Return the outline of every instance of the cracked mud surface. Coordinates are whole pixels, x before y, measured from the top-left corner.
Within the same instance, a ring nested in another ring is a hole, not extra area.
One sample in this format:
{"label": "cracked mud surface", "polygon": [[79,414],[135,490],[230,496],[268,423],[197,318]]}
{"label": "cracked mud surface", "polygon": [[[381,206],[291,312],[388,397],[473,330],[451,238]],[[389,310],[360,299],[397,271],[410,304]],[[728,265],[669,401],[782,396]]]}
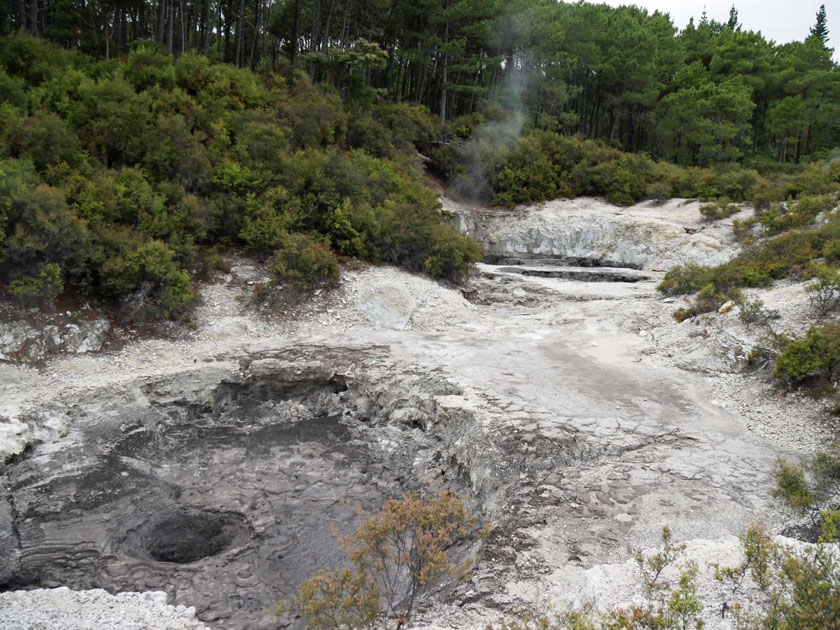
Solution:
{"label": "cracked mud surface", "polygon": [[[740,328],[734,312],[678,325],[669,315],[679,304],[655,293],[661,261],[710,252],[716,258],[736,251],[720,226],[692,241],[686,228],[703,229],[696,208],[642,208],[627,215],[643,218],[648,258],[625,261],[627,268],[596,268],[600,282],[583,282],[581,251],[557,251],[555,260],[508,263],[541,271],[532,275],[481,264],[468,301],[458,292],[397,270],[381,268],[345,273],[339,290],[317,297],[295,314],[260,317],[237,301],[260,272],[242,260],[204,289],[198,329],[190,340],[138,342],[115,354],[60,358],[41,371],[1,366],[4,471],[0,529],[0,580],[8,585],[167,591],[171,603],[196,607],[199,618],[216,628],[274,628],[267,614],[275,599],[289,595],[297,582],[341,557],[332,530],[349,531],[358,521],[355,506],[376,510],[386,497],[429,483],[471,493],[473,506],[497,525],[470,583],[458,587],[450,602],[430,603],[419,621],[431,627],[480,628],[501,610],[522,603],[574,601],[583,591],[608,599],[611,592],[591,588],[592,570],[625,562],[627,546],[650,547],[666,523],[679,541],[725,540],[724,547],[750,522],[781,523],[770,496],[775,458],[808,453],[838,432],[823,419],[819,402],[777,395],[765,376],[740,374],[737,366],[761,332]],[[765,297],[782,308],[786,327],[803,325],[795,288],[781,287]],[[602,261],[631,250],[626,230],[611,206],[600,219],[626,240],[610,254],[596,234],[594,257]],[[492,232],[498,243],[512,240],[505,235],[503,220]],[[656,213],[670,213],[657,233]],[[703,554],[723,547],[696,543]],[[568,242],[551,232],[552,247]]]}

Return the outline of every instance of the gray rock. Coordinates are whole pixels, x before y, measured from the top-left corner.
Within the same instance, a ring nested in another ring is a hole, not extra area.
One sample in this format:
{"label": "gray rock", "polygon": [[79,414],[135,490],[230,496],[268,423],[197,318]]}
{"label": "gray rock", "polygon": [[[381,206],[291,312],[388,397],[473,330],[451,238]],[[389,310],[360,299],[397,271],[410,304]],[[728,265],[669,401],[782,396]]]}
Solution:
{"label": "gray rock", "polygon": [[78,318],[74,321],[38,326],[27,320],[19,319],[6,322],[0,327],[0,360],[22,363],[29,363],[41,360],[51,355],[64,352],[69,353],[82,353],[100,350],[109,335],[111,328],[110,322],[104,318]]}

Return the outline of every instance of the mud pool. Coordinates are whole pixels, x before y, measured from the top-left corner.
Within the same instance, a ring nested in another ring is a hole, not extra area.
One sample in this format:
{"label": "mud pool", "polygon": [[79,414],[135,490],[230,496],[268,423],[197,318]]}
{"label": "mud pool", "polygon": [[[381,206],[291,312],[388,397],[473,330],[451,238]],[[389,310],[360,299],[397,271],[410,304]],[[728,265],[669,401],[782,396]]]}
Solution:
{"label": "mud pool", "polygon": [[175,382],[144,384],[139,390],[107,393],[66,410],[74,417],[74,431],[48,449],[11,466],[3,487],[20,553],[7,559],[6,589],[68,585],[76,589],[103,588],[111,592],[163,590],[174,600],[195,606],[201,619],[234,629],[278,627],[268,614],[273,602],[293,595],[295,586],[324,566],[340,566],[343,555],[335,536],[348,533],[359,523],[359,511],[374,511],[406,485],[387,465],[379,449],[354,430],[375,408],[344,397],[347,387],[339,375],[316,378],[279,376],[273,370],[235,382],[224,380],[192,392]]}

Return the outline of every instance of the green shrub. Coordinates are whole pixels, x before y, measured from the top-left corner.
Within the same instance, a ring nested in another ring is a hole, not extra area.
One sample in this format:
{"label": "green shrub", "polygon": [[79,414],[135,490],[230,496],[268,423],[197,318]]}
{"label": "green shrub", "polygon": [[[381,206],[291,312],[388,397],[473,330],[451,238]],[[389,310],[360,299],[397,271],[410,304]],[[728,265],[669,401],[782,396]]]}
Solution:
{"label": "green shrub", "polygon": [[6,35],[0,39],[0,65],[4,66],[10,76],[22,78],[29,87],[37,86],[64,72],[75,65],[82,65],[82,59],[76,54],[54,45],[43,38],[21,34]]}
{"label": "green shrub", "polygon": [[[279,62],[276,73],[255,74],[188,51],[176,59],[157,44],[138,43],[126,57],[95,64],[80,55],[63,52],[42,39],[16,36],[0,39],[0,267],[0,284],[19,293],[53,290],[44,273],[58,266],[61,281],[68,289],[120,301],[128,317],[182,316],[192,298],[185,270],[202,267],[202,250],[241,244],[265,257],[275,253],[276,272],[294,283],[307,284],[319,277],[331,283],[338,276],[333,253],[384,261],[452,280],[462,279],[478,255],[477,244],[442,225],[449,219],[421,180],[417,146],[429,147],[436,138],[435,125],[427,109],[409,104],[375,103],[374,94],[345,76],[344,87],[354,100],[346,105],[332,86],[314,85],[306,73]],[[364,63],[381,63],[385,57],[376,47],[359,43],[342,62],[355,74]],[[159,265],[152,265],[152,254],[160,254]]]}
{"label": "green shrub", "polygon": [[268,263],[268,270],[275,283],[289,284],[297,288],[305,288],[320,285],[332,286],[338,283],[339,277],[339,271],[336,259],[322,239],[310,235],[297,233],[286,233],[280,240],[280,245]]}
{"label": "green shrub", "polygon": [[796,384],[800,383],[812,377],[823,377],[831,381],[837,374],[840,367],[840,322],[829,322],[823,325],[811,327],[803,338],[788,341],[783,350],[777,357],[773,376],[781,380]]}
{"label": "green shrub", "polygon": [[94,255],[93,242],[86,223],[78,218],[67,205],[63,194],[60,190],[42,184],[18,200],[14,205],[9,232],[0,251],[0,258],[9,281],[38,274],[44,264],[51,263],[59,266],[67,283],[78,288],[90,287],[89,258]]}
{"label": "green shrub", "polygon": [[81,143],[76,135],[61,118],[51,112],[41,111],[25,121],[21,140],[20,157],[30,157],[38,169],[44,172],[49,167],[63,162],[72,168],[76,168],[82,165],[86,158],[81,149]]}
{"label": "green shrub", "polygon": [[651,199],[662,201],[669,200],[672,196],[672,190],[671,186],[667,181],[659,180],[649,184],[646,192],[646,196]]}
{"label": "green shrub", "polygon": [[148,147],[141,161],[154,180],[176,180],[189,191],[194,192],[201,190],[207,182],[211,166],[204,147],[200,141],[201,134],[195,134],[190,130],[188,121],[182,115],[172,114],[159,114],[154,120],[154,139],[148,143]]}
{"label": "green shrub", "polygon": [[726,201],[719,201],[719,202],[708,204],[701,206],[700,211],[701,215],[708,221],[715,221],[730,217],[740,211],[740,207],[734,204],[729,203]]}
{"label": "green shrub", "polygon": [[697,292],[706,284],[710,268],[693,263],[689,263],[685,265],[680,265],[669,271],[658,286],[658,290],[668,295],[683,295]]}
{"label": "green shrub", "polygon": [[371,113],[355,112],[348,117],[346,137],[346,142],[349,147],[363,150],[375,157],[383,158],[392,157],[395,150],[390,139],[390,135],[384,125],[373,117]]}
{"label": "green shrub", "polygon": [[19,110],[24,111],[26,107],[27,101],[25,90],[25,84],[22,79],[9,76],[0,65],[0,104],[6,103]]}
{"label": "green shrub", "polygon": [[814,495],[809,489],[805,477],[805,470],[801,467],[792,465],[781,459],[778,464],[776,474],[777,487],[773,495],[782,500],[790,507],[803,512],[807,510],[816,500]]}
{"label": "green shrub", "polygon": [[452,226],[444,224],[432,225],[430,254],[423,262],[423,270],[434,278],[444,278],[451,281],[460,282],[465,279],[473,263],[481,260],[481,249],[478,243],[472,239],[461,234]]}
{"label": "green shrub", "polygon": [[[175,86],[176,74],[172,55],[168,54],[164,47],[147,42],[140,42],[131,52],[122,68],[123,75],[137,92],[156,86],[170,91]],[[190,55],[189,52],[181,57]]]}
{"label": "green shrub", "polygon": [[24,301],[39,300],[52,300],[64,289],[61,277],[61,270],[58,264],[52,263],[43,263],[37,274],[23,277],[12,281],[9,285],[8,290],[9,294]]}
{"label": "green shrub", "polygon": [[[189,50],[180,55],[175,63],[174,70],[174,79],[178,86],[192,95],[196,95],[201,90],[210,82],[211,62],[206,56],[194,50]],[[171,61],[169,64],[171,70]]]}
{"label": "green shrub", "polygon": [[840,273],[837,269],[826,265],[816,264],[810,269],[815,281],[805,287],[809,295],[809,302],[812,308],[817,311],[820,316],[824,316],[840,306]]}
{"label": "green shrub", "polygon": [[281,247],[288,232],[300,207],[300,200],[292,198],[286,189],[279,187],[270,189],[259,197],[251,195],[247,199],[245,215],[242,228],[239,235],[249,249],[263,255],[267,255]]}
{"label": "green shrub", "polygon": [[756,323],[763,324],[767,324],[769,320],[779,318],[778,311],[766,309],[764,303],[759,299],[751,301],[742,301],[739,306],[739,319],[746,324]]}
{"label": "green shrub", "polygon": [[161,318],[176,318],[186,313],[195,297],[191,290],[188,274],[179,268],[175,260],[175,253],[165,244],[159,241],[142,242],[141,238],[128,232],[111,234],[109,246],[114,248],[100,270],[104,294],[120,299],[123,305],[123,314],[128,319],[139,322]]}
{"label": "green shrub", "polygon": [[95,82],[88,80],[81,83],[78,87],[79,102],[74,108],[69,121],[77,130],[85,148],[107,167],[135,164],[142,158],[152,139],[150,129],[152,122],[150,98],[144,93],[137,93],[129,83],[118,77],[100,79]]}

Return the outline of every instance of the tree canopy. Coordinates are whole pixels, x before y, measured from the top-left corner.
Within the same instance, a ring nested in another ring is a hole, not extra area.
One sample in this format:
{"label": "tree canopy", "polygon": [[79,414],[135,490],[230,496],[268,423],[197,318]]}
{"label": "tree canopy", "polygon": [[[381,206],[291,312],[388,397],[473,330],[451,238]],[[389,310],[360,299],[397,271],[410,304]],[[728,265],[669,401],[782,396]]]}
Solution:
{"label": "tree canopy", "polygon": [[783,162],[826,151],[838,143],[838,70],[827,47],[828,19],[823,5],[811,30],[798,42],[778,45],[740,23],[735,4],[725,24],[702,16],[697,24],[674,25],[668,15],[628,6],[531,0],[205,0],[136,0],[130,1],[22,0],[8,3],[0,18],[0,32],[26,31],[77,51],[104,58],[127,55],[138,42],[157,42],[177,56],[193,50],[241,67],[269,67],[295,60],[313,79],[333,84],[342,96],[351,94],[424,104],[443,122],[480,111],[512,89],[518,106],[538,127],[603,139],[627,151],[645,151],[656,157],[697,165],[766,151]]}

